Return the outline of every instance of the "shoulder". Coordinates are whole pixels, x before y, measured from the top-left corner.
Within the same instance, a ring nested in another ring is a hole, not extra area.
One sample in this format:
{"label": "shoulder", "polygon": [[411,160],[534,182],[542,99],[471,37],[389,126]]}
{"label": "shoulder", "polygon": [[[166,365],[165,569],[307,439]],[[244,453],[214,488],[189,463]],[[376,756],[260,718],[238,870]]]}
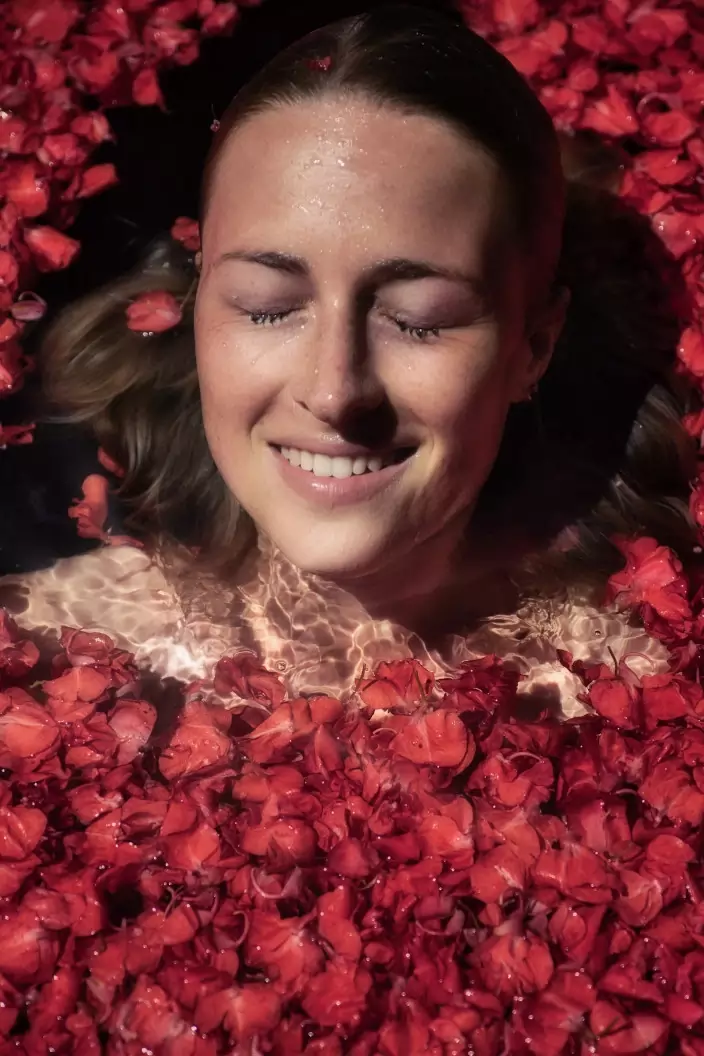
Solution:
{"label": "shoulder", "polygon": [[620,611],[613,607],[600,607],[584,601],[567,601],[553,609],[549,623],[549,636],[557,648],[570,653],[576,659],[591,663],[627,660],[629,666],[638,676],[654,673],[667,665],[669,651],[662,642],[650,636],[636,616],[626,611]]}
{"label": "shoulder", "polygon": [[584,600],[536,597],[526,601],[516,612],[491,620],[479,640],[472,642],[475,651],[494,653],[522,674],[519,692],[523,700],[534,700],[536,710],[546,707],[568,718],[583,713],[582,699],[584,687],[580,678],[570,670],[563,653],[589,664],[602,662],[610,665],[623,660],[637,677],[664,671],[668,668],[669,653],[663,643],[653,639],[637,621],[625,613],[603,608]]}
{"label": "shoulder", "polygon": [[178,602],[162,572],[147,554],[134,546],[103,547],[79,556],[60,560],[49,568],[30,573],[0,578],[0,605],[26,630],[58,636],[64,626],[98,630],[108,634],[122,647],[131,649],[160,630],[163,634],[169,624],[178,618]]}

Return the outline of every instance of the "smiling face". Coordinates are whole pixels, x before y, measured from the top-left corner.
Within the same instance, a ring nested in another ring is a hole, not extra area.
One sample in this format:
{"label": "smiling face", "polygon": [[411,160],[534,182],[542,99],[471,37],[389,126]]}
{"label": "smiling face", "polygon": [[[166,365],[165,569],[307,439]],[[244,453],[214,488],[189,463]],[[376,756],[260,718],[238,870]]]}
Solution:
{"label": "smiling face", "polygon": [[509,406],[526,398],[546,363],[535,358],[526,331],[523,267],[503,180],[494,160],[452,128],[429,116],[410,115],[357,98],[329,98],[273,109],[252,117],[230,136],[219,159],[203,230],[203,261],[196,308],[196,349],[205,428],[212,455],[227,485],[264,534],[301,570],[344,580],[381,572],[393,557],[409,568],[435,547],[447,550],[462,532],[496,456]]}

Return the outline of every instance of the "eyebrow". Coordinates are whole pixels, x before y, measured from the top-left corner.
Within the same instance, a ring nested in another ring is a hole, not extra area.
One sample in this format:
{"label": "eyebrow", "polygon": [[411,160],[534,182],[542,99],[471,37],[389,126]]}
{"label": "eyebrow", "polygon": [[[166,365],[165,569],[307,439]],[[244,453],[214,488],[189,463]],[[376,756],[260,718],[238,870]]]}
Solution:
{"label": "eyebrow", "polygon": [[[409,281],[427,278],[440,278],[462,283],[471,287],[479,293],[484,293],[484,285],[478,277],[456,269],[444,267],[427,261],[402,258],[391,258],[375,262],[364,274],[364,286],[371,287],[395,281]],[[243,251],[224,252],[215,262],[215,268],[228,261],[243,261],[257,264],[292,275],[309,276],[309,268],[305,260],[294,255],[273,251]]]}

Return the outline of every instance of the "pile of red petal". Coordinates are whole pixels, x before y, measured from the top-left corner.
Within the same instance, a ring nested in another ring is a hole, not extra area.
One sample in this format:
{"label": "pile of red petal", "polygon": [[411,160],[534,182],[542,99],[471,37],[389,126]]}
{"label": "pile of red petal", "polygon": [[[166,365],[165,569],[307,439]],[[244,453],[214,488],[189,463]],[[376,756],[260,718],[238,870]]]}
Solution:
{"label": "pile of red petal", "polygon": [[[98,146],[113,138],[104,108],[117,105],[163,106],[157,73],[169,65],[189,65],[198,59],[201,38],[230,31],[238,17],[238,5],[228,0],[82,0],[6,0],[0,7],[0,398],[18,391],[31,364],[22,353],[19,340],[26,324],[41,317],[47,306],[31,291],[37,273],[68,267],[80,249],[79,242],[64,233],[74,219],[81,201],[113,185],[119,178],[112,163],[92,164],[91,157]],[[0,447],[31,441],[32,427],[0,426]]]}
{"label": "pile of red petal", "polygon": [[[344,703],[329,698],[287,699],[285,686],[247,654],[220,661],[213,685],[192,685],[182,696],[153,681],[141,685],[131,658],[104,636],[66,630],[61,654],[49,665],[8,619],[0,628],[0,1055],[202,1056],[309,1053],[313,1056],[484,1056],[645,1053],[704,1056],[704,693],[701,688],[704,585],[687,583],[676,556],[652,540],[621,541],[626,566],[609,584],[613,600],[638,609],[649,631],[672,650],[670,673],[637,679],[628,667],[562,662],[582,678],[587,715],[573,721],[516,721],[516,677],[489,657],[438,683],[413,661],[382,666]],[[92,148],[111,134],[102,110],[86,102],[159,104],[158,67],[196,59],[199,34],[228,28],[236,8],[209,0],[79,4],[73,0],[13,0],[0,14],[0,389],[15,391],[27,366],[17,342],[21,327],[44,309],[30,289],[33,270],[67,265],[79,247],[62,233],[81,199],[113,181],[115,173],[89,164]],[[704,140],[702,136],[704,20],[695,3],[576,0],[471,0],[467,16],[530,78],[561,129],[589,129],[626,145],[633,160],[622,191],[651,221],[682,266],[694,309],[679,350],[682,370],[699,390],[704,382]],[[153,296],[133,306],[125,325],[152,333],[179,322],[174,304]],[[72,511],[82,535],[101,538],[106,490],[98,477]],[[173,236],[197,250],[196,225],[181,219]],[[704,529],[704,471],[692,498],[692,513]],[[31,430],[0,430],[0,443],[30,441]],[[686,423],[695,437],[704,431],[704,414],[693,413]]]}
{"label": "pile of red petal", "polygon": [[[529,80],[562,132],[588,130],[613,143],[623,143],[631,163],[624,175],[621,194],[629,204],[649,219],[672,256],[680,262],[691,302],[691,317],[678,349],[681,369],[699,392],[704,382],[704,206],[701,195],[704,182],[704,14],[699,0],[502,0],[457,0],[469,23],[493,42]],[[698,500],[693,501],[693,512],[704,528],[704,482]],[[693,415],[688,423],[694,436],[702,437],[704,415]]]}
{"label": "pile of red petal", "polygon": [[171,702],[161,686],[141,687],[131,658],[101,634],[65,630],[60,655],[47,664],[11,621],[0,623],[0,1050],[0,1054],[107,1056],[315,1055],[326,1056],[480,1056],[641,1053],[704,1055],[704,699],[690,642],[702,619],[701,599],[690,600],[675,556],[651,540],[623,544],[627,568],[610,583],[613,596],[640,607],[647,625],[674,648],[671,673],[637,679],[626,665],[586,667],[565,654],[563,661],[583,680],[586,717],[566,722],[545,715],[532,722],[515,720],[517,678],[492,657],[465,664],[458,677],[437,682],[414,660],[381,665],[345,703],[325,696],[287,699],[285,686],[248,654],[220,660],[212,685],[197,683]]}

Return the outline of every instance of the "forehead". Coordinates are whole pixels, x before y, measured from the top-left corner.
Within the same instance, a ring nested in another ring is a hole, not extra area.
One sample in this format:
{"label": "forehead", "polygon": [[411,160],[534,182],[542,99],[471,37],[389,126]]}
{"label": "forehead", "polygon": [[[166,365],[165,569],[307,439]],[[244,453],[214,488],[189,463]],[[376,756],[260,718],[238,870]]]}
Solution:
{"label": "forehead", "polygon": [[215,171],[204,229],[204,251],[208,256],[236,248],[233,243],[257,249],[275,248],[298,253],[308,244],[308,253],[396,256],[440,255],[445,263],[467,264],[482,256],[506,225],[506,197],[498,165],[482,148],[439,119],[421,114],[410,114],[355,97],[336,97],[277,107],[250,118],[227,139]]}

